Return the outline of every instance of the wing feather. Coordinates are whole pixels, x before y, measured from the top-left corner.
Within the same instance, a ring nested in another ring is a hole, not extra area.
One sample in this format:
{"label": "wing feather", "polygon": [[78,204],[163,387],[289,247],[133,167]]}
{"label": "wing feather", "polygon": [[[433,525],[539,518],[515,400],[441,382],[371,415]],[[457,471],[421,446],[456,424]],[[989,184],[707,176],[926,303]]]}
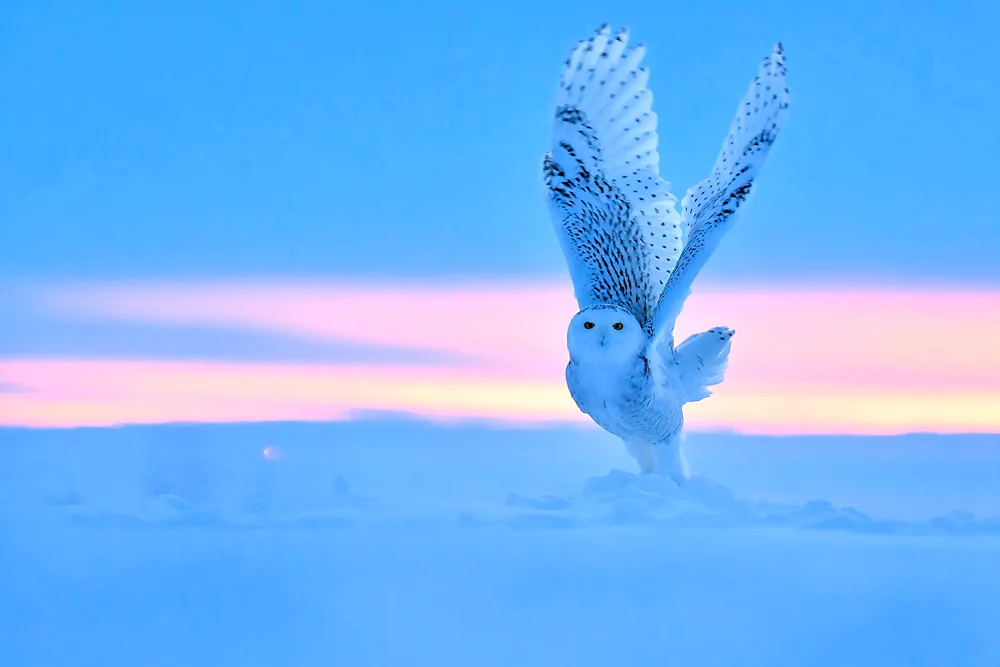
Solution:
{"label": "wing feather", "polygon": [[682,228],[685,240],[683,251],[660,297],[652,323],[655,345],[669,344],[672,350],[674,324],[691,289],[692,282],[733,222],[737,211],[745,200],[786,118],[789,101],[784,52],[778,43],[772,54],[762,61],[759,71],[741,102],[710,176],[688,190],[682,204]]}
{"label": "wing feather", "polygon": [[669,183],[659,176],[657,122],[648,85],[648,73],[642,66],[643,46],[628,47],[628,32],[623,29],[612,36],[608,26],[602,26],[592,38],[579,43],[566,61],[557,96],[551,151],[545,156],[544,171],[552,216],[580,307],[604,303],[627,307],[645,327],[652,318],[655,304],[682,250],[681,221]]}

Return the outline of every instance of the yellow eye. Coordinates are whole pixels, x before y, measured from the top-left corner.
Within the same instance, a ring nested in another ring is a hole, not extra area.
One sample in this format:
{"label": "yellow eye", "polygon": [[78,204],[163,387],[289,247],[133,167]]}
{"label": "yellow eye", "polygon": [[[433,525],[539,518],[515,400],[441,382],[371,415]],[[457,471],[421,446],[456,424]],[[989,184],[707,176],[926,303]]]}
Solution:
{"label": "yellow eye", "polygon": [[618,323],[613,324],[613,328],[616,330],[622,330],[624,325],[620,322],[616,322]]}
{"label": "yellow eye", "polygon": [[587,329],[591,329],[595,326],[593,322],[588,321],[584,323],[584,328]]}

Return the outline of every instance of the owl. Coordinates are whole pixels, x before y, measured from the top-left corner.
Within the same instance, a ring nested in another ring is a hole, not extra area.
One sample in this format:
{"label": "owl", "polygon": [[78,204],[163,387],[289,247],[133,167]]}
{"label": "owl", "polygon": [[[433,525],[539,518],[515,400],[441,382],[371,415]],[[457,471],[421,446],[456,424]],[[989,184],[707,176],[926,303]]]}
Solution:
{"label": "owl", "polygon": [[669,183],[660,176],[657,127],[642,44],[630,48],[625,28],[613,35],[605,24],[589,39],[578,43],[566,62],[556,97],[551,150],[544,157],[543,171],[549,206],[580,309],[568,325],[566,383],[577,406],[605,430],[621,438],[643,474],[661,473],[682,484],[689,476],[681,445],[684,405],[710,396],[710,387],[724,380],[734,330],[722,326],[694,335],[675,346],[674,325],[695,278],[745,202],[786,117],[789,103],[784,52],[780,44],[764,59],[736,113],[710,176],[688,190],[679,209]]}

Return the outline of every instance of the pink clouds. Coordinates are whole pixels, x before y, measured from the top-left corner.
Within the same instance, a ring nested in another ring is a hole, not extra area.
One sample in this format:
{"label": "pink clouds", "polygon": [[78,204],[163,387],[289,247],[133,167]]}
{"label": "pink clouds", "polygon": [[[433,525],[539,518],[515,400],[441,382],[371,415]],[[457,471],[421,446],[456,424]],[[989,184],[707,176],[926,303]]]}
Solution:
{"label": "pink clouds", "polygon": [[308,285],[215,284],[83,288],[51,293],[48,300],[57,309],[106,319],[189,325],[213,325],[277,333],[316,340],[361,342],[394,347],[456,352],[475,358],[481,364],[504,366],[521,358],[559,360],[564,356],[563,333],[569,317],[576,311],[570,290],[555,286],[531,287],[489,286],[457,288],[387,287]]}
{"label": "pink clouds", "polygon": [[[59,312],[109,320],[266,331],[304,338],[455,352],[465,361],[456,367],[188,363],[166,361],[0,360],[0,382],[25,387],[28,392],[0,394],[0,423],[61,426],[131,422],[293,419],[343,419],[360,410],[399,410],[437,418],[488,418],[519,422],[562,421],[585,424],[563,387],[565,323],[576,309],[567,285],[408,286],[294,285],[239,283],[208,283],[187,285],[101,286],[47,292],[46,303]],[[913,431],[966,432],[1000,431],[1000,292],[839,289],[783,290],[760,289],[696,291],[679,325],[681,335],[721,324],[738,329],[730,375],[715,397],[688,407],[692,428],[726,428],[763,433],[821,432],[882,433]]]}
{"label": "pink clouds", "polygon": [[27,393],[0,396],[0,422],[40,426],[104,425],[121,422],[316,420],[349,418],[353,412],[372,410],[395,410],[441,418],[478,417],[527,421],[577,419],[570,398],[553,383],[484,376],[468,370],[432,370],[403,367],[365,367],[314,365],[211,363],[97,360],[26,360],[0,362],[0,378],[16,378]]}

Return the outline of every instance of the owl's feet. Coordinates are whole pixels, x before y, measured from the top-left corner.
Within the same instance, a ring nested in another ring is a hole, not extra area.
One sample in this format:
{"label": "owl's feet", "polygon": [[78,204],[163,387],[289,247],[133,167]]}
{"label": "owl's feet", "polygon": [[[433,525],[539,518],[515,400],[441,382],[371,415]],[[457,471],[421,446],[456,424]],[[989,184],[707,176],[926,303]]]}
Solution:
{"label": "owl's feet", "polygon": [[638,462],[641,475],[658,474],[666,476],[679,485],[684,484],[690,477],[688,465],[683,455],[681,439],[679,434],[661,442],[653,444],[641,442],[625,442],[628,451]]}
{"label": "owl's feet", "polygon": [[678,442],[668,445],[667,444],[659,445],[654,448],[657,456],[657,467],[656,472],[667,476],[680,486],[686,483],[690,477],[690,472],[682,450],[680,442]]}
{"label": "owl's feet", "polygon": [[625,445],[628,452],[638,462],[640,469],[640,474],[644,475],[654,473],[657,468],[657,461],[653,446],[648,443],[639,441],[625,441]]}

